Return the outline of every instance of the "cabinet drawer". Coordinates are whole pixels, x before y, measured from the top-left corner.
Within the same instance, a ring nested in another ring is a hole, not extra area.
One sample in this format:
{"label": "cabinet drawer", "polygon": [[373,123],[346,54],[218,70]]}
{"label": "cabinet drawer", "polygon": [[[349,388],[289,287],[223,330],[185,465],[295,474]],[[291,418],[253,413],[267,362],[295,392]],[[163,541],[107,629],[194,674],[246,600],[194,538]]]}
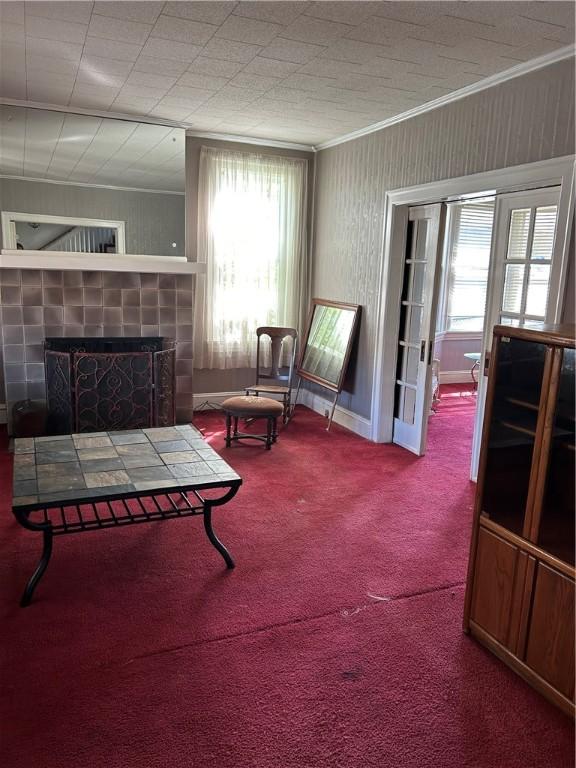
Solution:
{"label": "cabinet drawer", "polygon": [[478,534],[478,540],[471,608],[471,619],[501,644],[507,645],[509,636],[514,580],[518,556],[518,548],[484,528],[480,527]]}
{"label": "cabinet drawer", "polygon": [[538,563],[526,649],[525,663],[544,679],[569,699],[574,700],[575,651],[574,627],[575,623],[575,588],[574,581],[544,564]]}

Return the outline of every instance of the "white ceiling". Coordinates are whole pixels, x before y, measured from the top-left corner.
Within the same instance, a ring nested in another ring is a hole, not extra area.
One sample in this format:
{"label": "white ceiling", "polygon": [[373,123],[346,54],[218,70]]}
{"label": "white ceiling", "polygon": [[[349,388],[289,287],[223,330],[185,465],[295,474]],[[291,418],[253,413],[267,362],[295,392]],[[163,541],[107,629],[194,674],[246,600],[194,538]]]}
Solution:
{"label": "white ceiling", "polygon": [[[195,129],[311,144],[317,144],[386,119],[574,42],[574,4],[568,2],[150,2],[1,2],[0,97],[106,111],[180,121]],[[105,129],[99,120],[45,117],[43,126],[64,120],[65,131],[79,129],[102,139],[105,130],[113,132],[117,148],[127,127],[123,124]],[[80,162],[104,178],[109,171],[92,142]],[[80,172],[69,147],[52,153],[47,173],[63,153],[70,175]],[[141,126],[142,136],[147,137],[150,127]],[[159,142],[171,140],[168,133]]]}

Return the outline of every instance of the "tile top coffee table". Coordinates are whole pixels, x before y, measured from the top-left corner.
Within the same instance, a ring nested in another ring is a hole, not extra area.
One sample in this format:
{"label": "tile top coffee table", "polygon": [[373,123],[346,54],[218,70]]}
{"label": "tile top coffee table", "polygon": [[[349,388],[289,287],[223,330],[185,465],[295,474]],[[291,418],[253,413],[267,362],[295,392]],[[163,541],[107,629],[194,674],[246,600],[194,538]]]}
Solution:
{"label": "tile top coffee table", "polygon": [[[21,605],[28,605],[50,559],[54,536],[202,514],[207,537],[224,558],[228,568],[234,568],[233,558],[212,530],[211,513],[213,507],[222,505],[233,498],[242,482],[241,478],[204,440],[201,434],[189,425],[117,432],[105,432],[16,439],[14,445],[13,511],[19,523],[29,530],[43,533],[42,556],[23,593]],[[205,498],[203,491],[221,488],[225,493],[217,498]]]}

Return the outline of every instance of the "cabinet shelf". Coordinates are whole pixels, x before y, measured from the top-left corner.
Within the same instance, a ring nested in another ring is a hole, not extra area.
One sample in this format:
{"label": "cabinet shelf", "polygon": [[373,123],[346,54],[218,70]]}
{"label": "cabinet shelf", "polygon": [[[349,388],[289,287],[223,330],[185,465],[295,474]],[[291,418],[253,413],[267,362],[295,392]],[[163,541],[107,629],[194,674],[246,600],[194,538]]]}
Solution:
{"label": "cabinet shelf", "polygon": [[537,412],[539,409],[539,405],[534,403],[515,398],[511,397],[507,397],[506,400],[510,403],[527,409],[532,410]]}
{"label": "cabinet shelf", "polygon": [[505,427],[512,430],[528,435],[535,438],[536,431],[526,427],[520,425],[505,421],[501,421],[500,424]]}

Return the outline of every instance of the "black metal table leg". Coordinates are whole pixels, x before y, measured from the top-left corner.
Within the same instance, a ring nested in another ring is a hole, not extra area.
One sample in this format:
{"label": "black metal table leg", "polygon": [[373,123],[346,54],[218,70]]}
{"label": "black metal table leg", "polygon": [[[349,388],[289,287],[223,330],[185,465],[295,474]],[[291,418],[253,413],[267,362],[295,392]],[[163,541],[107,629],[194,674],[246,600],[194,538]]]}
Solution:
{"label": "black metal table leg", "polygon": [[28,582],[26,586],[20,602],[21,607],[25,607],[29,605],[36,587],[46,570],[49,563],[52,551],[52,542],[53,536],[52,531],[48,529],[43,529],[43,548],[41,557],[35,570]]}
{"label": "black metal table leg", "polygon": [[227,568],[232,569],[236,566],[229,552],[222,542],[221,542],[213,531],[211,517],[212,505],[206,502],[204,508],[203,517],[205,530],[209,540],[212,544],[222,556],[226,564]]}

